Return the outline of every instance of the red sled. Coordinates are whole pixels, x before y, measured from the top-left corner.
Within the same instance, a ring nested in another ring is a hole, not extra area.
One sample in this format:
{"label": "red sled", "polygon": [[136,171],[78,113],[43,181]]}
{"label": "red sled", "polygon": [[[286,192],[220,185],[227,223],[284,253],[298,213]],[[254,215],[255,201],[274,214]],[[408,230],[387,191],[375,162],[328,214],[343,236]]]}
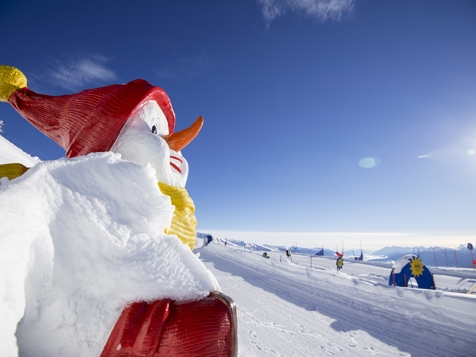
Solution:
{"label": "red sled", "polygon": [[236,306],[233,300],[224,294],[214,291],[206,298],[198,301],[180,302],[169,300],[159,300],[149,304],[145,302],[137,302],[125,308],[115,325],[103,350],[100,357],[157,357],[161,356],[176,357],[204,356],[209,357],[236,357],[238,349],[237,342],[237,321]]}

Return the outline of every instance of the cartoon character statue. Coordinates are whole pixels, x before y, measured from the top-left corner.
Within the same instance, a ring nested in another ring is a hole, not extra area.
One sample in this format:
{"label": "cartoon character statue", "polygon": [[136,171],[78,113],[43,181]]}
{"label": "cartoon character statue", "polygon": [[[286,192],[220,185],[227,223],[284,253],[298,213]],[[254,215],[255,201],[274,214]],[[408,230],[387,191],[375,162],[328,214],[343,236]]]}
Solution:
{"label": "cartoon character statue", "polygon": [[[169,197],[175,209],[172,220],[165,233],[176,236],[193,250],[195,242],[196,219],[194,215],[195,207],[185,188],[188,175],[188,163],[181,153],[182,149],[194,139],[202,127],[203,121],[201,116],[187,129],[175,133],[176,118],[170,101],[164,90],[141,79],[121,85],[113,85],[87,90],[71,95],[52,96],[36,93],[28,88],[26,77],[18,69],[8,66],[0,66],[0,101],[9,102],[21,116],[67,151],[66,158],[73,158],[90,154],[110,151],[121,154],[122,159],[141,164],[149,164],[155,169],[157,181],[161,192]],[[126,307],[116,323],[102,352],[101,357],[123,356],[194,355],[228,356],[237,354],[237,340],[236,312],[233,301],[222,293],[210,292],[209,297],[203,300],[176,303],[168,299],[151,302],[138,302]],[[0,175],[13,179],[23,174],[28,168],[16,163],[0,166]]]}
{"label": "cartoon character statue", "polygon": [[344,262],[342,257],[338,257],[336,261],[336,266],[338,271],[339,271],[343,268]]}

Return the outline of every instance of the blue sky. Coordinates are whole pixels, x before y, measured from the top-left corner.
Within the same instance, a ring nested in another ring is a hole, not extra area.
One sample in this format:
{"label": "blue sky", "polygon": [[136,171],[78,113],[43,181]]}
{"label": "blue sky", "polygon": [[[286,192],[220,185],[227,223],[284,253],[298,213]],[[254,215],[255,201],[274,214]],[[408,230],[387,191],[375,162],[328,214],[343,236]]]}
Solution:
{"label": "blue sky", "polygon": [[[476,236],[475,202],[476,194],[476,1],[284,0],[130,1],[3,1],[0,5],[1,63],[17,67],[27,75],[30,89],[46,94],[57,95],[142,78],[167,90],[177,116],[177,130],[187,127],[201,114],[205,121],[201,134],[183,152],[191,167],[187,187],[197,206],[198,229],[237,238],[244,235],[269,244],[269,232],[280,232],[280,243],[290,245],[296,241],[303,246],[332,246],[344,239],[357,248],[360,240],[379,246],[412,243],[416,245],[459,245]],[[18,115],[9,105],[3,103],[0,108],[4,137],[32,155],[47,161],[65,156],[63,150]]]}

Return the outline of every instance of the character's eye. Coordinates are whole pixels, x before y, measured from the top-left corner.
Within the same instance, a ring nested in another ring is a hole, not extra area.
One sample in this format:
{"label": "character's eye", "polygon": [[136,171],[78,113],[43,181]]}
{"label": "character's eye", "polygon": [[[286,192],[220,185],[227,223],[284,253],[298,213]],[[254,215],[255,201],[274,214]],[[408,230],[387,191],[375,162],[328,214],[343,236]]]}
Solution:
{"label": "character's eye", "polygon": [[153,134],[157,134],[157,128],[154,124],[152,127],[152,130],[151,130]]}

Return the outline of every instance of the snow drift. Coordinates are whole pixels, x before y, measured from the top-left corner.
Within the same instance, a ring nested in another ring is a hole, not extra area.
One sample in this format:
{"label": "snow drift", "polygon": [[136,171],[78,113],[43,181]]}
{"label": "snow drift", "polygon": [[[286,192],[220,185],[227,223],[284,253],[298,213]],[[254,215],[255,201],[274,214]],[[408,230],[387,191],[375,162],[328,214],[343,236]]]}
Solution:
{"label": "snow drift", "polygon": [[0,263],[2,274],[0,282],[0,338],[0,356],[16,356],[19,349],[21,356],[94,356],[99,355],[117,319],[126,305],[136,301],[169,298],[176,300],[190,300],[204,298],[211,290],[220,290],[217,281],[193,253],[174,236],[169,236],[162,233],[170,222],[173,210],[169,197],[162,194],[158,188],[154,169],[149,165],[140,165],[122,160],[119,155],[108,152],[71,159],[40,162],[22,176],[9,182],[5,177],[0,184]]}
{"label": "snow drift", "polygon": [[0,147],[1,151],[0,158],[0,164],[15,163],[20,163],[28,167],[31,167],[41,161],[38,157],[33,157],[26,153],[22,150],[0,135]]}

